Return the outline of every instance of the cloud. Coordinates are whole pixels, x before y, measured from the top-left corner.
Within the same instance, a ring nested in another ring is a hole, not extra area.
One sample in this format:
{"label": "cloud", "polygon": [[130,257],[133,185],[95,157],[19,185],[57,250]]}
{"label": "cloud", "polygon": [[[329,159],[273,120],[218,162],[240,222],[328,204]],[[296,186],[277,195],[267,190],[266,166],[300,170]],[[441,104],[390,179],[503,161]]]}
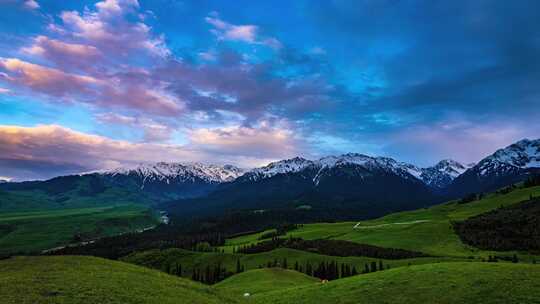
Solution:
{"label": "cloud", "polygon": [[[59,14],[64,26],[54,25],[49,27],[64,33],[68,33],[76,38],[83,39],[91,44],[109,52],[116,52],[123,55],[126,55],[133,51],[144,50],[157,56],[164,57],[170,55],[170,50],[166,47],[164,37],[162,36],[153,36],[151,32],[151,28],[140,20],[140,15],[136,13],[139,6],[137,0],[105,0],[95,4],[96,11],[85,10],[82,14],[76,11],[65,11]],[[130,21],[128,16],[134,15],[137,21]]]}
{"label": "cloud", "polygon": [[35,38],[33,44],[29,47],[22,48],[22,51],[28,54],[45,58],[58,65],[66,67],[84,67],[93,66],[96,60],[100,60],[103,55],[99,49],[91,45],[75,43],[69,43],[47,37],[40,35]]}
{"label": "cloud", "polygon": [[11,90],[10,90],[6,88],[1,88],[0,86],[0,94],[7,94],[11,93]]}
{"label": "cloud", "polygon": [[92,86],[99,85],[100,80],[89,76],[79,75],[67,73],[60,70],[26,62],[15,58],[0,58],[0,69],[10,74],[3,73],[0,78],[6,81],[26,87],[36,91],[49,94],[55,96],[65,96],[69,94],[77,95],[87,93],[93,90]]}
{"label": "cloud", "polygon": [[283,47],[280,41],[273,37],[259,37],[259,27],[252,25],[235,25],[227,22],[219,18],[218,14],[211,14],[211,16],[206,16],[205,21],[214,27],[209,31],[214,34],[219,40],[238,41],[253,44],[259,44],[268,46],[277,49]]}
{"label": "cloud", "polygon": [[24,2],[24,7],[28,9],[32,10],[40,8],[40,6],[38,2],[34,0],[27,0],[25,1]]}
{"label": "cloud", "polygon": [[159,123],[149,118],[127,116],[110,112],[108,113],[102,113],[97,115],[97,121],[105,123],[120,126],[127,126],[127,127],[143,131],[143,142],[164,142],[169,141],[172,137],[174,130],[173,128],[166,124]]}
{"label": "cloud", "polygon": [[[173,162],[198,161],[210,161],[216,163],[230,163],[242,166],[261,165],[269,161],[281,158],[294,150],[288,132],[280,130],[259,130],[240,128],[217,130],[194,130],[191,134],[192,143],[181,145],[142,143],[134,143],[127,141],[115,140],[105,137],[78,132],[58,125],[40,125],[33,127],[27,127],[0,125],[0,166],[4,175],[10,176],[18,180],[30,178],[47,178],[62,174],[70,174],[87,171],[133,165],[139,163],[165,161]],[[238,150],[243,147],[246,151]]]}
{"label": "cloud", "polygon": [[377,142],[383,146],[384,152],[404,160],[424,165],[431,165],[442,159],[451,158],[465,163],[476,162],[493,153],[497,150],[525,138],[537,139],[540,132],[540,125],[532,126],[520,121],[511,120],[483,123],[459,119],[435,122],[431,124],[417,125],[401,129],[384,137],[386,142]]}
{"label": "cloud", "polygon": [[293,131],[283,127],[269,126],[264,122],[256,128],[240,126],[236,126],[216,128],[207,128],[197,129],[189,132],[189,138],[193,146],[205,151],[234,155],[240,153],[243,155],[261,159],[280,159],[298,155],[301,151],[303,145],[302,141],[296,138]]}

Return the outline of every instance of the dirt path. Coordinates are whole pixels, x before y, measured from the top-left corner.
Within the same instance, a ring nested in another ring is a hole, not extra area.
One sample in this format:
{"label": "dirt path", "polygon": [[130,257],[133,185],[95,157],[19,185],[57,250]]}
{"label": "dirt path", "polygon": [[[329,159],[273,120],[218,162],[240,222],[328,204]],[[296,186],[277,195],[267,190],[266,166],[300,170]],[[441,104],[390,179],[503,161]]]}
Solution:
{"label": "dirt path", "polygon": [[368,226],[360,226],[362,222],[358,222],[353,228],[354,229],[367,229],[384,227],[394,225],[407,225],[419,223],[428,222],[431,220],[414,220],[416,221],[402,222],[392,223],[376,225]]}

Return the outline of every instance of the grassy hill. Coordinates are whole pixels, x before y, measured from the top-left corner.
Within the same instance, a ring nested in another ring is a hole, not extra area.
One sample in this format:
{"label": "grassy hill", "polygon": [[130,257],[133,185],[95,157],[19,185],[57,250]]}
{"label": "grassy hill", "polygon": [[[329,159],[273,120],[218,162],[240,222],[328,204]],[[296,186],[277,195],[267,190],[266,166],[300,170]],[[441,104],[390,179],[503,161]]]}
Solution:
{"label": "grassy hill", "polygon": [[18,257],[0,261],[0,292],[1,302],[7,304],[72,303],[179,303],[237,303],[233,299],[204,285],[134,265],[91,257],[60,256],[58,257]]}
{"label": "grassy hill", "polygon": [[107,185],[97,177],[92,175],[79,176],[74,175],[54,178],[46,181],[33,181],[17,183],[8,183],[0,184],[0,212],[42,211],[56,209],[69,209],[119,205],[123,205],[136,203],[146,205],[151,205],[150,201],[139,193],[118,187],[114,187]]}
{"label": "grassy hill", "polygon": [[[370,303],[453,303],[498,303],[502,304],[519,303],[540,303],[540,266],[528,264],[490,263],[442,263],[398,268],[332,281],[328,283],[307,285],[253,295],[252,302],[263,304],[270,303],[274,304],[323,303],[343,304]],[[248,283],[244,289],[250,288]],[[254,279],[253,284],[258,284]]]}
{"label": "grassy hill", "polygon": [[158,219],[147,207],[138,205],[125,205],[123,206],[93,207],[89,208],[61,209],[55,209],[44,211],[12,212],[6,212],[0,213],[0,254],[24,252],[33,252],[64,245],[73,242],[118,234],[132,231],[153,226],[158,223]]}
{"label": "grassy hill", "polygon": [[[286,237],[292,236],[307,239],[333,239],[344,240],[384,247],[397,248],[423,252],[429,254],[439,256],[466,257],[472,256],[481,257],[498,253],[485,251],[463,244],[452,228],[451,221],[464,220],[468,218],[497,208],[501,206],[508,206],[526,200],[531,196],[540,196],[540,187],[517,189],[507,194],[499,194],[495,193],[486,195],[483,199],[460,205],[457,201],[425,209],[391,214],[387,216],[373,220],[357,222],[321,223],[302,225],[299,229],[289,232]],[[248,235],[228,240],[224,249],[231,251],[234,246],[245,245],[257,242],[257,237]],[[524,258],[528,258],[525,253]]]}
{"label": "grassy hill", "polygon": [[327,262],[334,261],[340,264],[347,264],[356,267],[359,273],[363,270],[366,263],[382,261],[385,266],[395,267],[430,263],[434,263],[454,261],[469,261],[468,259],[462,258],[431,257],[395,260],[375,259],[367,257],[338,257],[285,248],[280,248],[271,251],[254,254],[224,253],[206,252],[196,252],[179,249],[153,250],[135,253],[120,259],[123,261],[164,271],[166,271],[168,264],[171,268],[178,264],[182,266],[184,277],[191,277],[193,269],[204,269],[207,265],[212,267],[219,264],[231,273],[235,273],[237,261],[247,270],[254,270],[262,266],[266,267],[268,262],[276,261],[281,264],[286,257],[288,268],[292,269],[297,261],[301,267],[305,267],[306,263],[313,265],[317,265],[321,262]]}
{"label": "grassy hill", "polygon": [[308,285],[312,285],[320,280],[292,270],[287,270],[280,268],[265,268],[263,269],[258,269],[245,272],[235,275],[215,285],[216,288],[220,290],[225,291],[232,295],[239,296],[247,292],[253,295],[261,293]]}
{"label": "grassy hill", "polygon": [[[17,257],[0,261],[0,293],[3,303],[141,303],[235,303],[281,304],[292,303],[338,303],[342,304],[375,303],[540,303],[540,266],[531,264],[495,263],[436,263],[398,268],[336,280],[323,284],[300,273],[276,268],[248,271],[234,276],[214,286],[207,286],[157,271],[125,263],[90,257],[66,256],[49,257]],[[246,298],[242,295],[248,291],[252,296]]]}

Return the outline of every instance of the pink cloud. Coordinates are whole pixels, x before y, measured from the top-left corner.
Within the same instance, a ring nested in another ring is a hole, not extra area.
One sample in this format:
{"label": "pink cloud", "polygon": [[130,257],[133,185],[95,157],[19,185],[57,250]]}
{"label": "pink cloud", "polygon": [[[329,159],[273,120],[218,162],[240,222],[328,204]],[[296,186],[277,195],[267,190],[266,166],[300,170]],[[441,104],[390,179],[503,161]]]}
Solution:
{"label": "pink cloud", "polygon": [[[114,168],[120,166],[127,166],[139,163],[165,161],[171,162],[202,161],[211,160],[215,163],[229,163],[243,166],[250,165],[257,166],[282,157],[285,151],[294,150],[290,145],[287,132],[280,130],[249,130],[240,128],[219,130],[204,130],[192,132],[194,142],[182,145],[147,143],[135,143],[79,132],[63,127],[55,125],[40,125],[33,127],[27,127],[0,125],[0,163],[4,164],[3,168],[9,176],[20,177],[20,172],[24,171],[24,176],[43,177],[50,177],[51,173],[47,168],[65,168],[72,173],[91,170]],[[219,147],[226,149],[250,148],[245,151],[239,150],[233,154],[222,153]],[[198,145],[204,143],[218,150],[203,149]],[[24,170],[36,170],[43,169],[48,173],[34,171],[29,172]],[[258,144],[265,144],[259,148],[259,152],[254,151]],[[272,139],[274,143],[265,141]],[[259,135],[261,140],[256,141]],[[282,149],[277,148],[282,144]]]}
{"label": "pink cloud", "polygon": [[95,86],[100,84],[101,81],[90,76],[78,75],[64,72],[60,70],[30,63],[14,58],[0,58],[0,70],[4,70],[3,79],[16,84],[29,88],[36,91],[58,96],[64,96],[68,94],[79,94],[92,91]]}
{"label": "pink cloud", "polygon": [[[125,55],[133,51],[144,50],[156,56],[163,57],[170,55],[170,51],[165,44],[165,40],[163,36],[153,36],[151,32],[151,27],[142,22],[141,15],[136,13],[139,6],[137,0],[105,0],[95,4],[96,11],[86,10],[82,14],[76,11],[65,11],[60,14],[63,26],[53,24],[48,27],[53,29],[57,32],[70,34],[75,38],[82,39],[90,44],[98,47],[101,49],[114,52]],[[132,22],[126,17],[131,14],[136,16],[139,21]]]}
{"label": "pink cloud", "polygon": [[279,126],[271,126],[268,122],[262,121],[257,127],[234,126],[218,128],[204,128],[193,130],[188,133],[192,145],[200,149],[217,153],[230,154],[236,154],[240,153],[244,155],[262,159],[280,159],[298,155],[302,149],[303,143],[300,139],[296,138],[294,133],[291,129],[287,129],[285,125]]}
{"label": "pink cloud", "polygon": [[63,67],[69,68],[71,67],[87,69],[94,66],[96,61],[102,59],[102,54],[100,50],[93,46],[85,44],[73,43],[69,43],[43,36],[39,36],[34,39],[32,46],[22,48],[22,52],[32,55],[41,57],[47,59],[56,64]]}
{"label": "pink cloud", "polygon": [[524,138],[537,138],[540,131],[540,128],[532,128],[517,121],[512,121],[492,123],[484,123],[461,120],[449,120],[430,125],[424,125],[401,129],[393,135],[385,137],[384,150],[405,160],[412,161],[422,159],[432,162],[424,165],[431,165],[440,159],[451,158],[465,163],[476,162],[502,148]]}

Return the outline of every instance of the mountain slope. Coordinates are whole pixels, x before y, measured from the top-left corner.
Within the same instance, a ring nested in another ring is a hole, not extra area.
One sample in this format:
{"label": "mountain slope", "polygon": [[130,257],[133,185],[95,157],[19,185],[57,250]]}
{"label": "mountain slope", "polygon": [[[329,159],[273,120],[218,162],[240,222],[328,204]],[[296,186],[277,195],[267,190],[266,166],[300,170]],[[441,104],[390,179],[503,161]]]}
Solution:
{"label": "mountain slope", "polygon": [[161,162],[153,164],[142,164],[133,168],[121,168],[93,173],[102,177],[107,182],[112,185],[132,189],[135,191],[143,192],[151,198],[159,201],[202,196],[211,192],[221,183],[232,181],[244,173],[244,170],[231,165],[217,166],[219,165],[196,163],[170,163]]}
{"label": "mountain slope", "polygon": [[478,164],[466,171],[452,182],[447,190],[450,195],[454,197],[459,197],[471,193],[475,193],[492,191],[510,184],[524,180],[531,174],[540,173],[540,139],[534,140],[524,139],[496,152],[480,161]]}
{"label": "mountain slope", "polygon": [[329,210],[358,210],[367,217],[381,215],[389,212],[417,208],[436,200],[429,187],[411,173],[410,166],[390,158],[380,157],[372,157],[360,154],[349,153],[344,155],[327,157],[314,161],[298,158],[283,160],[247,172],[232,182],[222,184],[206,197],[190,201],[179,201],[168,204],[166,208],[173,213],[184,215],[203,212],[218,213],[225,210],[252,209],[296,208],[300,205],[308,205],[314,208]]}
{"label": "mountain slope", "polygon": [[129,264],[92,257],[72,256],[58,256],[56,257],[17,257],[0,261],[0,295],[2,295],[2,303],[8,304],[23,303],[217,303],[238,303],[231,298],[227,297],[207,286],[160,272]]}
{"label": "mountain slope", "polygon": [[465,165],[453,160],[447,159],[441,161],[434,166],[420,169],[420,179],[425,183],[434,189],[439,191],[447,187],[456,178],[464,172],[475,164]]}
{"label": "mountain slope", "polygon": [[[515,303],[537,303],[540,296],[540,287],[537,282],[540,278],[540,268],[535,265],[499,263],[484,263],[470,262],[468,263],[441,263],[397,268],[333,281],[325,284],[316,284],[290,288],[266,293],[255,294],[251,300],[255,303],[270,303],[275,304],[298,303],[338,303],[342,304],[371,303],[496,303],[504,304]],[[254,289],[258,281],[253,281]]]}

